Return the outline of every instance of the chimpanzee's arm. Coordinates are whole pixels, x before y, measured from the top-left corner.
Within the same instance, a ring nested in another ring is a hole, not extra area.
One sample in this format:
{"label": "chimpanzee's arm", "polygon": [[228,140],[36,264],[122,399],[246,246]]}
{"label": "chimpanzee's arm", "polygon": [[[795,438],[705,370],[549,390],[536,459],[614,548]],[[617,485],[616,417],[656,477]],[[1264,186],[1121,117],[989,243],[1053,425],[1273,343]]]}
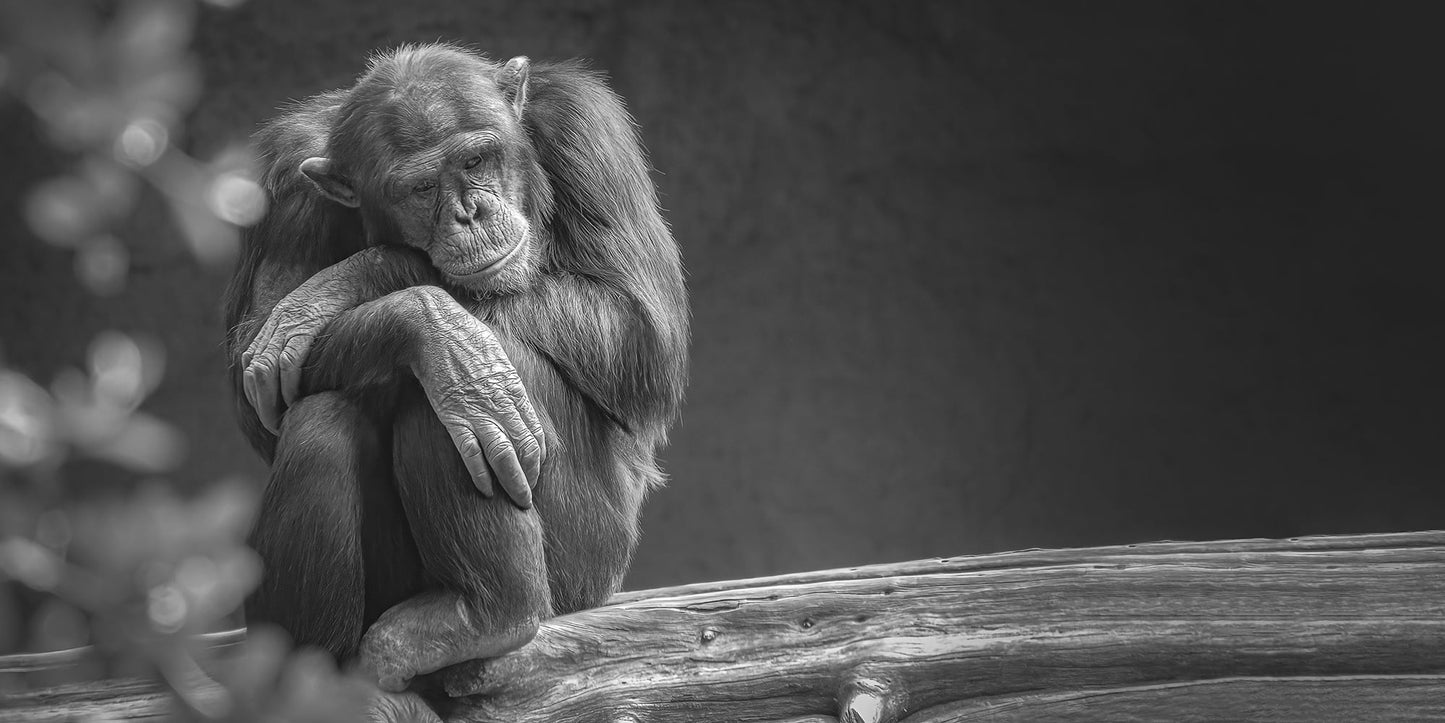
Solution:
{"label": "chimpanzee's arm", "polygon": [[400,374],[415,376],[450,436],[480,491],[490,497],[493,471],[510,498],[523,508],[531,505],[531,487],[539,478],[546,445],[546,432],[520,378],[497,335],[437,286],[414,286],[342,312],[327,325],[305,357],[300,396],[333,389],[359,392],[364,403],[387,405]]}
{"label": "chimpanzee's arm", "polygon": [[270,201],[267,212],[257,224],[243,230],[239,262],[225,295],[225,321],[228,330],[227,355],[238,420],[245,436],[269,462],[274,452],[275,435],[262,424],[243,388],[244,367],[238,362],[279,301],[318,272],[366,248],[366,234],[359,214],[353,209],[334,204],[317,193],[298,168],[302,160],[323,153],[328,135],[347,91],[339,90],[315,96],[292,106],[258,130],[255,141],[261,179]]}
{"label": "chimpanzee's arm", "polygon": [[298,398],[302,365],[316,337],[332,320],[349,309],[407,287],[435,282],[436,272],[422,253],[398,246],[377,246],[365,249],[316,273],[274,304],[239,358],[244,393],[259,421],[273,433],[278,430],[282,411]]}

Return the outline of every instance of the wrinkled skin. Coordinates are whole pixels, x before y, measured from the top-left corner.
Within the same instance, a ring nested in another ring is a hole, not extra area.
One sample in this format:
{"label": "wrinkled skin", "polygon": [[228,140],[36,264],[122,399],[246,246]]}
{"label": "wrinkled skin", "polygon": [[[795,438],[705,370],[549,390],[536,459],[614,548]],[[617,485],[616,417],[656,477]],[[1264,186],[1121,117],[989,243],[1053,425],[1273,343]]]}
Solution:
{"label": "wrinkled skin", "polygon": [[[491,630],[482,635],[473,627],[465,602],[452,592],[428,592],[410,599],[387,611],[368,632],[363,641],[359,661],[361,666],[383,691],[403,692],[412,678],[421,673],[433,672],[458,661],[490,658],[520,647],[533,639],[540,619],[521,620],[501,631]],[[430,644],[417,646],[419,640]]]}
{"label": "wrinkled skin", "polygon": [[362,303],[361,288],[352,272],[356,267],[369,263],[368,253],[363,252],[319,272],[290,293],[276,305],[242,358],[246,396],[266,428],[274,434],[279,431],[281,413],[299,398],[302,364],[321,330],[340,313]]}
{"label": "wrinkled skin", "polygon": [[366,719],[368,723],[442,723],[441,719],[420,696],[414,693],[392,693],[378,692],[369,703]]}
{"label": "wrinkled skin", "polygon": [[[541,476],[540,465],[545,456],[545,431],[521,381],[493,332],[438,286],[412,286],[388,293],[366,270],[389,262],[394,250],[369,249],[323,270],[280,302],[253,344],[245,379],[248,398],[275,399],[278,385],[296,399],[311,393],[301,375],[306,353],[339,315],[365,304],[382,328],[404,331],[393,346],[401,355],[394,361],[418,380],[434,412],[451,437],[473,481],[484,496],[492,496],[492,469],[512,500],[522,509],[532,506],[531,486]],[[478,618],[468,600],[453,592],[435,591],[416,596],[391,608],[366,631],[359,652],[359,665],[383,692],[403,693],[412,679],[462,660],[495,657],[527,643],[542,619],[536,615],[502,624]],[[380,698],[387,706],[410,698]]]}
{"label": "wrinkled skin", "polygon": [[379,54],[354,86],[308,98],[267,123],[257,138],[271,210],[243,236],[242,258],[227,299],[228,352],[241,429],[271,468],[250,542],[267,567],[260,585],[246,600],[247,620],[279,624],[300,644],[316,646],[367,674],[381,691],[371,711],[376,720],[434,720],[416,693],[429,685],[412,679],[464,660],[494,658],[529,642],[543,619],[600,604],[618,589],[637,543],[641,504],[664,479],[656,458],[680,407],[687,369],[688,314],[680,257],[660,210],[634,123],[601,76],[572,61],[539,65],[531,97],[526,58],[499,65],[461,48],[427,44]]}
{"label": "wrinkled skin", "polygon": [[[357,180],[375,174],[373,153],[351,158],[311,157],[298,168],[319,192],[339,204],[380,216],[401,243],[423,250],[446,280],[481,297],[524,289],[534,275],[532,226],[521,209],[524,179],[516,161],[526,147],[519,142],[529,64],[526,58],[515,58],[503,68],[495,82],[469,76],[459,81],[473,101],[488,108],[490,124],[461,131],[438,123],[424,148],[400,156],[380,182],[364,183]],[[543,432],[514,368],[489,330],[439,292],[415,314],[415,322],[443,336],[434,343],[428,337],[412,367],[478,486],[485,495],[492,495],[492,474],[511,498],[522,507],[531,505],[531,490],[538,482],[545,445]],[[368,260],[352,257],[319,272],[280,301],[243,357],[246,395],[266,428],[275,434],[285,409],[296,401],[307,353],[328,322],[369,298],[358,273]],[[411,102],[427,103],[430,89],[409,86],[391,90],[372,112]],[[474,340],[475,345],[446,344]]]}
{"label": "wrinkled skin", "polygon": [[[546,433],[518,373],[492,330],[437,285],[398,287],[378,279],[374,269],[388,264],[389,251],[374,246],[317,272],[277,303],[242,356],[244,393],[265,429],[278,435],[285,412],[307,392],[302,375],[312,347],[337,317],[367,303],[385,319],[381,328],[397,330],[398,363],[416,379],[464,463],[474,485],[486,498],[495,495],[494,482],[521,508],[530,508],[546,454]],[[352,175],[367,159],[311,157],[298,168],[323,195],[338,203],[378,215],[401,243],[424,251],[443,280],[480,297],[524,289],[535,273],[530,223],[521,210],[522,179],[507,155],[517,152],[503,140],[518,135],[527,65],[522,58],[504,68],[500,93],[475,80],[474,97],[495,106],[492,117],[498,128],[435,135],[430,146],[397,160],[393,171],[383,183],[357,183]],[[475,618],[470,602],[454,592],[438,591],[417,596],[390,609],[367,630],[358,653],[359,664],[386,694],[376,698],[371,716],[379,720],[436,720],[435,714],[415,695],[402,695],[412,678],[465,659],[494,657],[529,642],[541,620],[539,614],[506,623]]]}
{"label": "wrinkled skin", "polygon": [[540,467],[545,454],[545,433],[519,377],[491,329],[464,310],[449,295],[435,287],[419,287],[401,292],[415,297],[415,318],[406,326],[419,330],[417,347],[421,354],[411,367],[441,421],[446,427],[475,481],[486,479],[488,463],[515,502],[524,507],[531,506],[531,488],[540,478]]}
{"label": "wrinkled skin", "polygon": [[[493,495],[492,476],[519,506],[529,507],[545,453],[545,432],[516,371],[490,329],[437,287],[417,287],[394,293],[407,294],[401,327],[412,330],[411,345],[417,352],[408,367],[421,384],[439,419],[443,422],[479,490],[486,496]],[[300,396],[302,370],[308,352],[328,323],[366,300],[366,286],[359,275],[377,256],[368,250],[325,269],[291,292],[277,305],[243,357],[246,396],[268,429],[278,431],[281,413]]]}

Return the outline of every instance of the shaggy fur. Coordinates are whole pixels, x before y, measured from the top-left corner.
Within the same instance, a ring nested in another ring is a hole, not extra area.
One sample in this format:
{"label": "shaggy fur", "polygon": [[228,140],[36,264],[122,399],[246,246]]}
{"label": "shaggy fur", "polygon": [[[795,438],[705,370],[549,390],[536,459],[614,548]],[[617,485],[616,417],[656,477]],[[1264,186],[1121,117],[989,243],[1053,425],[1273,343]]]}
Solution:
{"label": "shaggy fur", "polygon": [[228,349],[240,426],[272,470],[252,540],[266,564],[262,586],[247,603],[251,621],[277,621],[301,643],[323,646],[341,659],[355,655],[363,633],[388,607],[437,589],[463,594],[494,627],[597,605],[618,589],[637,541],[640,509],[647,492],[664,480],[655,459],[681,404],[687,369],[688,311],[678,249],[662,216],[633,121],[600,75],[574,63],[532,65],[516,152],[508,155],[527,186],[523,210],[537,238],[526,289],[476,299],[461,289],[447,289],[496,333],[527,389],[548,433],[548,454],[531,510],[519,509],[502,494],[487,499],[477,493],[451,441],[405,367],[410,331],[366,303],[332,321],[307,358],[302,384],[304,397],[287,411],[278,437],[264,429],[242,391],[241,356],[278,300],[318,271],[372,245],[392,246],[371,282],[377,295],[416,285],[445,285],[425,254],[406,247],[364,202],[359,210],[328,201],[297,169],[308,157],[325,155],[358,174],[359,184],[380,184],[387,164],[422,108],[400,115],[368,112],[382,101],[376,88],[440,83],[451,92],[448,107],[428,110],[449,118],[487,118],[505,110],[466,89],[494,86],[502,66],[456,46],[411,46],[377,56],[355,86],[300,101],[266,124],[255,138],[272,207],[262,222],[249,230],[227,299]]}

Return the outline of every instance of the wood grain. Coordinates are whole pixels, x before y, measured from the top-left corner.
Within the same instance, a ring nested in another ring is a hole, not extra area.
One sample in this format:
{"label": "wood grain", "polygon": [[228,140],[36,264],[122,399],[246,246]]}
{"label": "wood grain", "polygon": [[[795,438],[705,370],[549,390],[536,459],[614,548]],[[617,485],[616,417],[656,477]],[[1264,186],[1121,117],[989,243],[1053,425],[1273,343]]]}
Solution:
{"label": "wood grain", "polygon": [[903,723],[944,723],[978,721],[993,723],[1037,723],[1095,721],[1153,723],[1161,720],[1206,723],[1225,720],[1265,720],[1277,723],[1328,721],[1445,721],[1445,675],[1413,676],[1345,676],[1230,678],[1128,687],[1059,692],[1038,692],[961,701],[922,711],[905,719]]}
{"label": "wood grain", "polygon": [[497,660],[461,665],[443,673],[444,683],[458,698],[448,718],[462,721],[655,722],[814,721],[1077,720],[1237,719],[1334,720],[1435,718],[1445,695],[1445,532],[1193,543],[1176,542],[1071,550],[1030,550],[684,586],[619,595],[608,606],[554,619],[523,649]]}

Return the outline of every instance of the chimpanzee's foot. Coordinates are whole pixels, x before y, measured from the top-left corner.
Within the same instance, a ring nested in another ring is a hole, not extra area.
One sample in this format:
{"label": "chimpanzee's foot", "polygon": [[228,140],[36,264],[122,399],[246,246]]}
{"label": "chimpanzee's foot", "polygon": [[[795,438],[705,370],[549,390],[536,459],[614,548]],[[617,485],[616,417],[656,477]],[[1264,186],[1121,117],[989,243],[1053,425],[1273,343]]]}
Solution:
{"label": "chimpanzee's foot", "polygon": [[540,621],[536,616],[520,621],[496,622],[484,619],[465,599],[455,593],[434,591],[420,594],[389,609],[367,631],[362,640],[359,656],[361,666],[372,675],[382,690],[396,692],[404,690],[412,678],[462,661],[496,657],[525,645],[535,636]]}
{"label": "chimpanzee's foot", "polygon": [[367,723],[442,723],[440,717],[415,693],[390,693],[378,691],[371,700],[367,712]]}

